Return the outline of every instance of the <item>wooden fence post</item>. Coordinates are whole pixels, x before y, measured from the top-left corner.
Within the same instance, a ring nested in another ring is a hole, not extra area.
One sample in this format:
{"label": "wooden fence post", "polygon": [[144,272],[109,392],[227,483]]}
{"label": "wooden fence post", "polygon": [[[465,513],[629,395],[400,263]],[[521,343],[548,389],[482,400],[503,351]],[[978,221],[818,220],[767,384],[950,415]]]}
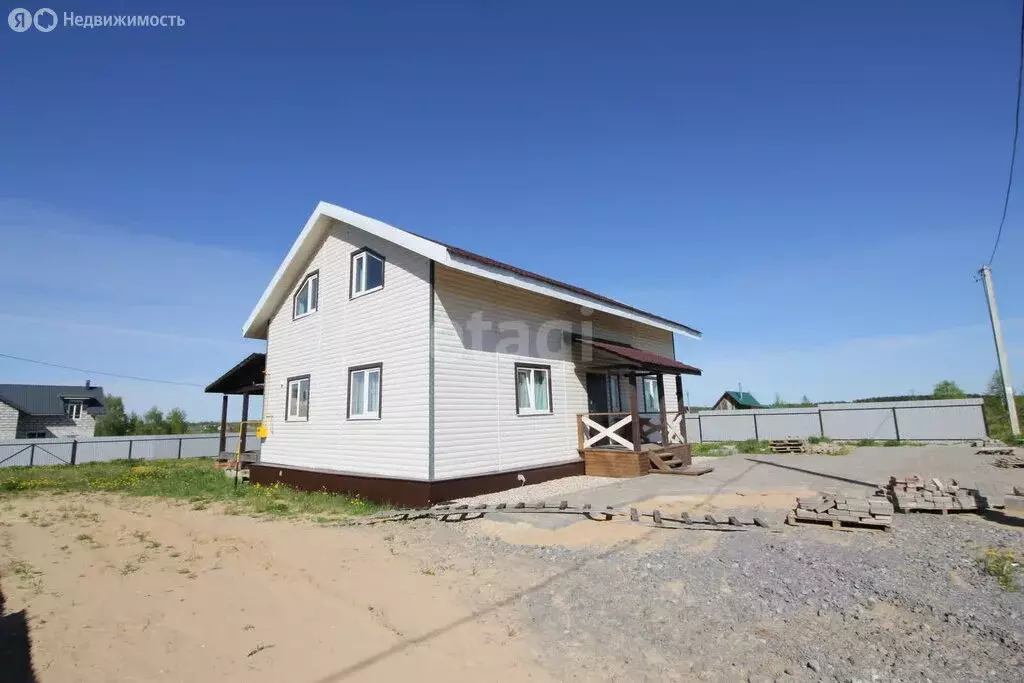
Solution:
{"label": "wooden fence post", "polygon": [[896,440],[898,443],[901,439],[898,425],[897,412],[895,405],[892,409],[892,413]]}
{"label": "wooden fence post", "polygon": [[34,464],[34,458],[35,446],[34,442],[31,446],[30,451],[29,466],[33,466]]}
{"label": "wooden fence post", "polygon": [[77,457],[77,448],[78,444],[77,440],[73,440],[72,442],[70,458],[70,465],[76,465]]}
{"label": "wooden fence post", "polygon": [[183,439],[179,435],[178,444],[177,455],[177,459],[181,459],[182,455],[182,443]]}
{"label": "wooden fence post", "polygon": [[127,458],[130,462],[132,458],[133,441],[131,438],[128,442],[129,444]]}

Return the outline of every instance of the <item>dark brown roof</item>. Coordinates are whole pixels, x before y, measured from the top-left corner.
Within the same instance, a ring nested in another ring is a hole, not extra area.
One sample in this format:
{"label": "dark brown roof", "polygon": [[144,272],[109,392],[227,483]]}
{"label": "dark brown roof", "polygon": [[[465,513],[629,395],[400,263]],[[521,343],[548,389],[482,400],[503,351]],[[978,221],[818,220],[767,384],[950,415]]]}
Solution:
{"label": "dark brown roof", "polygon": [[575,335],[573,341],[577,343],[590,345],[636,364],[647,370],[669,374],[701,375],[702,371],[697,368],[657,354],[640,350],[628,345],[620,344],[602,340],[587,339]]}
{"label": "dark brown roof", "polygon": [[582,288],[560,281],[484,256],[420,235],[421,236],[446,248],[452,256],[474,261],[481,264],[501,269],[520,276],[536,280],[590,298],[683,328],[698,337],[703,336],[700,331],[684,324],[649,312]]}
{"label": "dark brown roof", "polygon": [[205,393],[262,395],[265,377],[266,357],[265,353],[252,353],[205,388]]}

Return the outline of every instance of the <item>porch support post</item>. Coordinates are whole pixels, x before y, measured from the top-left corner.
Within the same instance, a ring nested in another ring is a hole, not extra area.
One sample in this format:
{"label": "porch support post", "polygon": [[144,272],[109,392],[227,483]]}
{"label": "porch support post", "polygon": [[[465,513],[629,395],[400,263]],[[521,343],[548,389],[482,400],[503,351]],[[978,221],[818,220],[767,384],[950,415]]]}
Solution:
{"label": "porch support post", "polygon": [[639,409],[637,391],[637,375],[631,374],[629,377],[629,393],[631,420],[632,433],[631,437],[633,442],[633,451],[637,453],[641,453],[641,448],[642,434],[639,417]]}
{"label": "porch support post", "polygon": [[678,410],[680,417],[680,433],[683,443],[688,443],[688,439],[686,429],[686,415],[684,399],[684,394],[681,375],[676,375],[675,379]]}
{"label": "porch support post", "polygon": [[243,424],[248,420],[249,400],[251,396],[247,393],[243,394],[241,420],[239,439],[239,451],[243,454],[246,450],[246,439],[247,425]]}
{"label": "porch support post", "polygon": [[222,398],[222,404],[219,441],[218,454],[223,453],[226,448],[227,414],[228,414],[228,402],[229,398],[227,394],[224,394]]}
{"label": "porch support post", "polygon": [[657,381],[657,386],[660,414],[661,442],[663,448],[669,446],[669,434],[667,418],[667,412],[665,400],[665,389],[664,385],[663,374],[659,373],[656,375]]}

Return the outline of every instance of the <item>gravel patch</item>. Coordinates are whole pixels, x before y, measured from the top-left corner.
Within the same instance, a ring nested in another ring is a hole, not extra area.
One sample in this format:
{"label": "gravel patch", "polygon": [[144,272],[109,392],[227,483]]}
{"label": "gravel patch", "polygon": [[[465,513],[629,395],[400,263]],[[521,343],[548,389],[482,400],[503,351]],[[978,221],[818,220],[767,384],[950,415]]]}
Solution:
{"label": "gravel patch", "polygon": [[560,680],[663,681],[1018,681],[1024,661],[1024,595],[1005,591],[976,562],[987,547],[1024,548],[1024,529],[999,525],[974,515],[898,515],[893,531],[841,532],[815,526],[730,532],[653,530],[640,542],[628,541],[611,548],[513,545],[482,534],[464,533],[476,523],[433,525],[428,532],[442,537],[438,551],[472,556],[472,571],[493,571],[497,586],[503,576],[529,577],[529,585],[516,587],[521,618],[539,645],[539,659]]}
{"label": "gravel patch", "polygon": [[619,481],[615,478],[591,476],[573,476],[536,484],[528,485],[500,492],[459,499],[457,503],[486,504],[529,502],[543,501],[563,495],[571,494]]}

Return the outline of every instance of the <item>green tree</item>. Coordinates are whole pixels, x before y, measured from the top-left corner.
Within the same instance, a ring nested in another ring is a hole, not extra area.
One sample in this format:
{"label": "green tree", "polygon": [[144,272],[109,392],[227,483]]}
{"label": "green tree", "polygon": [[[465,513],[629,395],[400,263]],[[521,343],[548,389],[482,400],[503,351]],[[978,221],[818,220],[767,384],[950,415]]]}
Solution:
{"label": "green tree", "polygon": [[995,399],[996,404],[1005,410],[1006,404],[1005,394],[1003,388],[1002,375],[998,369],[993,372],[984,392],[987,398]]}
{"label": "green tree", "polygon": [[780,394],[776,392],[774,401],[772,404],[773,407],[784,407],[785,403]]}
{"label": "green tree", "polygon": [[188,432],[189,426],[186,419],[186,413],[179,408],[174,408],[167,414],[166,423],[170,434],[184,434]]}
{"label": "green tree", "polygon": [[134,433],[140,435],[160,435],[169,433],[169,427],[164,417],[164,413],[155,406],[144,414],[142,421],[136,425],[136,429]]}
{"label": "green tree", "polygon": [[125,412],[123,398],[113,395],[107,395],[105,399],[105,413],[97,419],[95,429],[95,436],[124,436],[130,434],[132,426]]}
{"label": "green tree", "polygon": [[954,382],[950,380],[942,380],[934,386],[932,397],[938,399],[951,399],[962,398],[966,396],[965,392]]}
{"label": "green tree", "polygon": [[807,395],[803,395],[801,399],[801,404],[804,406],[812,406],[813,404]]}

